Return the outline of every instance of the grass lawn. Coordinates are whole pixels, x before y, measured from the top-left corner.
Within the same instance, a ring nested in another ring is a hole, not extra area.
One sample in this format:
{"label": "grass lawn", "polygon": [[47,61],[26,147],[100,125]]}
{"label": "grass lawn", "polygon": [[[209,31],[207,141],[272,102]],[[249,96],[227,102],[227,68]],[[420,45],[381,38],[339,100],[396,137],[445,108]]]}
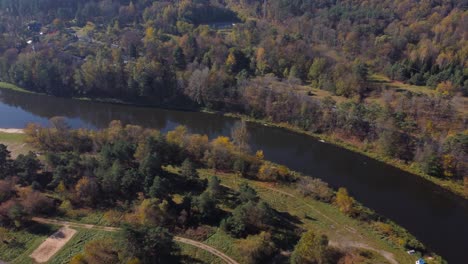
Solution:
{"label": "grass lawn", "polygon": [[11,231],[10,233],[14,238],[14,242],[9,243],[11,244],[0,243],[0,259],[8,262],[13,264],[18,263],[31,263],[29,256],[47,237],[59,229],[60,228],[55,226],[36,224],[34,224],[26,229],[18,231]]}

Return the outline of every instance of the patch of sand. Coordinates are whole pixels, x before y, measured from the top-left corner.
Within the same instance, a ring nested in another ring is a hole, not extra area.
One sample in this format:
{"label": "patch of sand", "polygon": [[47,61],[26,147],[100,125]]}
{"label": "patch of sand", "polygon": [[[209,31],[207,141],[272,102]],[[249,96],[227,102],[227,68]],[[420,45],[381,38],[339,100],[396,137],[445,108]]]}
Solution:
{"label": "patch of sand", "polygon": [[23,134],[24,132],[24,130],[22,129],[15,129],[11,128],[5,129],[0,128],[0,132],[6,133],[19,134]]}
{"label": "patch of sand", "polygon": [[34,250],[30,256],[35,262],[40,263],[45,263],[65,245],[73,236],[77,231],[68,227],[69,226],[64,226],[55,233],[48,238],[35,250]]}

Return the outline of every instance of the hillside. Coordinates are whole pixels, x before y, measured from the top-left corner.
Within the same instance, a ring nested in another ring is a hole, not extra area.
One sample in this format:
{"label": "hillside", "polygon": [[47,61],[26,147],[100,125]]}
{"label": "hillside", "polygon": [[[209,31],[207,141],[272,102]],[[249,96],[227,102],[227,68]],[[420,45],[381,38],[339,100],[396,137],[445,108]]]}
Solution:
{"label": "hillside", "polygon": [[[37,152],[42,152],[40,159],[32,152],[11,159],[5,146],[0,144],[0,188],[2,192],[0,203],[0,259],[15,263],[29,263],[31,255],[52,263],[140,263],[211,263],[219,260],[205,248],[213,248],[240,263],[305,263],[303,259],[325,263],[402,263],[413,262],[422,255],[432,263],[443,263],[442,259],[429,250],[404,229],[359,204],[342,188],[336,191],[320,180],[305,176],[264,159],[261,151],[253,154],[248,151],[242,125],[233,132],[233,138],[221,137],[210,140],[205,135],[189,134],[183,126],[166,134],[132,125],[123,126],[115,120],[108,128],[99,131],[69,130],[56,119],[54,128],[44,128],[32,125],[25,130],[27,138],[17,137],[10,144],[25,142]],[[58,230],[62,226],[63,235],[56,235],[55,241],[67,238],[54,254],[49,254],[45,245],[40,253],[35,253],[45,238]],[[406,254],[406,250],[417,250],[415,255]]]}

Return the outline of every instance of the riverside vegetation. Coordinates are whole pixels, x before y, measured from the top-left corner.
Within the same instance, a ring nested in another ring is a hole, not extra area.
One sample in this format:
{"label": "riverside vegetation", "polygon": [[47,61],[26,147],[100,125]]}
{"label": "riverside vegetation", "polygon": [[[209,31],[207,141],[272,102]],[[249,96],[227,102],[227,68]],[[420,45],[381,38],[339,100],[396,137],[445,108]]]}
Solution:
{"label": "riverside vegetation", "polygon": [[[78,230],[78,234],[49,263],[173,263],[211,262],[214,258],[187,246],[180,246],[173,241],[174,235],[195,239],[216,247],[241,263],[258,263],[262,262],[291,263],[407,263],[424,254],[432,263],[443,263],[442,259],[428,250],[405,230],[359,204],[342,188],[335,192],[324,182],[292,171],[285,167],[264,160],[262,152],[251,153],[247,140],[249,136],[243,123],[233,129],[231,138],[221,136],[210,140],[205,135],[191,134],[182,126],[166,133],[113,121],[106,129],[95,131],[82,129],[70,130],[62,118],[52,118],[50,129],[33,124],[26,126],[26,138],[17,138],[27,142],[40,156],[31,152],[12,159],[5,145],[0,145],[0,236],[0,259],[22,264],[27,258],[24,252],[30,252],[44,236],[58,228],[31,223],[31,217],[40,216],[94,224],[122,227],[122,232],[112,233]],[[415,248],[418,256],[410,256],[404,251]]]}
{"label": "riverside vegetation", "polygon": [[422,1],[409,0],[387,1],[288,1],[284,0],[168,1],[136,0],[132,1],[82,0],[76,1],[0,0],[0,82],[0,86],[61,96],[68,96],[172,107],[202,108],[239,114],[326,137],[354,149],[416,173],[465,197],[468,193],[466,105],[468,79],[467,72],[466,6],[463,1]]}

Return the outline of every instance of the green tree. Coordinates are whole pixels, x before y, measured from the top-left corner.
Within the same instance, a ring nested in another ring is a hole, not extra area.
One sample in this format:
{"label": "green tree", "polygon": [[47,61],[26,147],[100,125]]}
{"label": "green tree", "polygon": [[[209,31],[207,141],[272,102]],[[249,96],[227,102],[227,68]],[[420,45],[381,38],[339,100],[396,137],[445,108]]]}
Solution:
{"label": "green tree", "polygon": [[207,189],[215,198],[219,196],[221,191],[221,182],[219,178],[215,176],[211,176],[209,179],[208,184],[208,189]]}
{"label": "green tree", "polygon": [[195,203],[194,205],[202,220],[204,220],[208,221],[215,218],[216,217],[218,212],[217,209],[216,201],[210,192],[204,191],[200,196],[196,198]]}
{"label": "green tree", "polygon": [[185,55],[182,48],[181,47],[177,47],[174,52],[173,57],[174,57],[175,65],[179,70],[185,70],[186,66],[186,60]]}
{"label": "green tree", "polygon": [[22,154],[17,157],[14,163],[15,168],[17,172],[17,176],[19,177],[21,182],[26,185],[29,185],[38,179],[38,172],[42,167],[42,166],[36,155],[32,152],[27,153],[29,154],[24,155]]}
{"label": "green tree", "polygon": [[179,250],[173,240],[173,236],[169,233],[167,229],[160,227],[150,227],[140,226],[142,227],[125,226],[123,231],[126,243],[126,249],[131,256],[139,258],[144,264],[153,264],[176,263]]}
{"label": "green tree", "polygon": [[167,185],[167,181],[164,179],[158,176],[155,176],[153,180],[153,183],[149,190],[149,196],[153,198],[163,198],[167,196],[168,192]]}
{"label": "green tree", "polygon": [[240,184],[239,189],[239,198],[242,203],[246,203],[250,201],[258,201],[258,199],[259,199],[256,191],[246,183],[244,182]]}
{"label": "green tree", "polygon": [[194,179],[198,178],[198,173],[194,165],[189,159],[185,159],[181,167],[181,175],[187,179]]}
{"label": "green tree", "polygon": [[309,80],[314,81],[318,81],[318,80],[322,73],[323,74],[326,64],[326,60],[323,58],[316,58],[310,67],[308,75]]}
{"label": "green tree", "polygon": [[298,243],[295,247],[291,257],[291,264],[322,264],[329,263],[327,259],[328,247],[328,238],[324,235],[317,235],[314,231],[310,230],[304,233]]}
{"label": "green tree", "polygon": [[9,152],[6,145],[0,144],[0,179],[4,179],[5,178],[11,174],[11,165],[12,167],[11,155],[10,150]]}

